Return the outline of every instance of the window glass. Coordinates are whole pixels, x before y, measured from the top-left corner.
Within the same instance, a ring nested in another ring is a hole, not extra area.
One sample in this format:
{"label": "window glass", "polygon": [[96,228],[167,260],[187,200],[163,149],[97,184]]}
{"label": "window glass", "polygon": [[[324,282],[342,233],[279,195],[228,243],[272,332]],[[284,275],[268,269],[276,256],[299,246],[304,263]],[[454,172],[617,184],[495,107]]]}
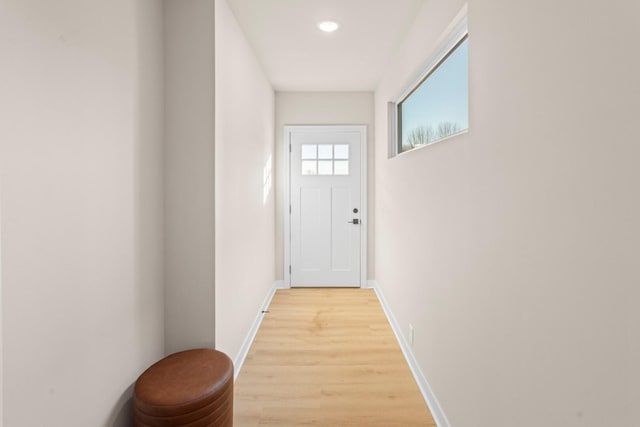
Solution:
{"label": "window glass", "polygon": [[321,159],[326,159],[331,160],[333,157],[333,146],[329,144],[318,145],[318,158]]}
{"label": "window glass", "polygon": [[398,154],[442,139],[468,129],[468,40],[466,35],[408,96],[398,104]]}
{"label": "window glass", "polygon": [[302,147],[301,158],[304,159],[316,159],[317,157],[317,145],[313,144],[303,144]]}
{"label": "window glass", "polygon": [[301,175],[349,175],[349,144],[322,144],[318,145],[312,144],[302,144]]}
{"label": "window glass", "polygon": [[349,161],[347,160],[337,160],[335,161],[334,162],[334,174],[337,175],[349,175]]}
{"label": "window glass", "polygon": [[318,163],[318,174],[321,175],[332,175],[333,173],[333,162],[330,160],[320,160]]}
{"label": "window glass", "polygon": [[314,160],[303,160],[302,163],[302,170],[301,168],[302,175],[317,175],[317,162]]}
{"label": "window glass", "polygon": [[334,151],[335,153],[334,158],[337,159],[349,159],[349,145],[347,144],[337,144],[335,145],[334,146]]}

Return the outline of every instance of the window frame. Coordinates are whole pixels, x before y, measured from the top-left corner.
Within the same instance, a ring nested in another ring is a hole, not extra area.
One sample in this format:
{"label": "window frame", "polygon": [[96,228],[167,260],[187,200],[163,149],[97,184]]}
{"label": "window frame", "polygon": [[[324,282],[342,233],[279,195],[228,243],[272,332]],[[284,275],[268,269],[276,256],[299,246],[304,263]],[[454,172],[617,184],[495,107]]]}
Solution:
{"label": "window frame", "polygon": [[427,60],[426,65],[422,67],[418,77],[412,80],[410,84],[406,86],[399,96],[393,101],[388,103],[389,154],[389,158],[397,157],[399,155],[440,142],[447,140],[455,136],[468,132],[469,127],[454,134],[405,151],[401,151],[402,137],[402,123],[401,104],[415,92],[449,57],[463,42],[469,39],[466,10],[462,10],[461,16],[458,16],[439,40],[437,47]]}

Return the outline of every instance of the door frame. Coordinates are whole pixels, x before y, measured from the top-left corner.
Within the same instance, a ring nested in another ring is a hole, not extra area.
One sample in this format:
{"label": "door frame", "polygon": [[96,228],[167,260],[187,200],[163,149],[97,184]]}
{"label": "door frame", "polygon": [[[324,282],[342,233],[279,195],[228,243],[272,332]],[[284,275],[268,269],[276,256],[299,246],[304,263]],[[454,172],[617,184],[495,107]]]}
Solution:
{"label": "door frame", "polygon": [[360,184],[361,190],[361,205],[360,216],[361,222],[360,245],[360,288],[367,288],[367,253],[368,219],[367,193],[368,189],[367,176],[367,125],[286,125],[283,131],[283,164],[285,168],[284,185],[285,193],[283,209],[284,233],[284,262],[283,267],[285,288],[291,288],[291,273],[290,269],[291,255],[291,210],[291,169],[290,154],[291,134],[297,131],[312,132],[324,132],[328,131],[339,132],[356,132],[360,134],[361,170]]}

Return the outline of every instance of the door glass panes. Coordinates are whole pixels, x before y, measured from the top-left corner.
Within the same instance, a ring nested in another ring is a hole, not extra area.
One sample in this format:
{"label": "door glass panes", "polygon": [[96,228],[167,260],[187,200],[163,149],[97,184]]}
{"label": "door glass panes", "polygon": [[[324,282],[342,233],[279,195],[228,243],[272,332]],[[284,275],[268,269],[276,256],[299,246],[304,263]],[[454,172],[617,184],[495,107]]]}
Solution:
{"label": "door glass panes", "polygon": [[349,161],[347,160],[335,160],[334,163],[334,174],[337,175],[349,175]]}
{"label": "door glass panes", "polygon": [[303,144],[301,147],[301,174],[309,176],[322,175],[326,176],[337,175],[349,175],[349,144],[318,144]]}
{"label": "door glass panes", "polygon": [[331,160],[333,157],[333,146],[328,144],[318,145],[318,158],[320,159],[327,160]]}
{"label": "door glass panes", "polygon": [[301,157],[303,160],[312,159],[316,159],[317,157],[317,145],[313,144],[303,144],[302,146],[302,150]]}
{"label": "door glass panes", "polygon": [[317,164],[316,160],[303,160],[302,163],[302,175],[317,175]]}
{"label": "door glass panes", "polygon": [[334,146],[334,159],[345,159],[345,160],[349,159],[349,145],[347,144],[340,144]]}
{"label": "door glass panes", "polygon": [[318,174],[321,175],[332,175],[333,173],[333,162],[330,160],[322,160],[318,161]]}

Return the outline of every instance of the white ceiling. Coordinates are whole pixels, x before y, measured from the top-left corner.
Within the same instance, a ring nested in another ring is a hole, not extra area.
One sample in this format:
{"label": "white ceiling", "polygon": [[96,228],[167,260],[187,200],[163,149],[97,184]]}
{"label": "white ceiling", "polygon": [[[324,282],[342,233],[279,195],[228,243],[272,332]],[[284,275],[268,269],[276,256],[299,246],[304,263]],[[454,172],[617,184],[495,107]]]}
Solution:
{"label": "white ceiling", "polygon": [[[424,0],[228,0],[229,5],[263,65],[276,91],[373,91],[386,68],[396,47],[401,43]],[[321,32],[317,27],[317,21],[334,20],[340,23],[340,30],[329,34]]]}

